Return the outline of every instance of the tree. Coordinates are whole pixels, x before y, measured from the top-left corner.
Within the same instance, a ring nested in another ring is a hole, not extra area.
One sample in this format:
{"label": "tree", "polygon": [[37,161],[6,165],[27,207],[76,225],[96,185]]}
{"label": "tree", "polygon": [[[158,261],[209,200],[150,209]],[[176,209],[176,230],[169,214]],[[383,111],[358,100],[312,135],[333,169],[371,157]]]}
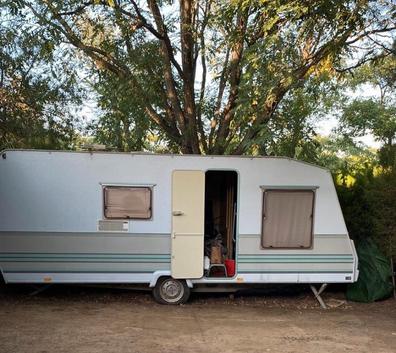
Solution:
{"label": "tree", "polygon": [[326,115],[336,109],[341,98],[342,83],[334,79],[326,73],[324,73],[312,79],[307,80],[304,87],[300,87],[287,94],[279,105],[274,114],[274,118],[269,121],[259,134],[257,142],[257,152],[261,155],[285,156],[311,162],[318,162],[318,155],[320,139],[316,131],[318,121],[325,121]]}
{"label": "tree", "polygon": [[[88,131],[93,134],[97,142],[104,144],[109,147],[115,148],[120,151],[160,150],[165,147],[169,151],[178,152],[177,146],[171,142],[162,131],[158,129],[157,125],[147,118],[144,109],[141,104],[139,93],[135,91],[128,81],[120,78],[107,71],[103,70],[98,71],[96,67],[90,67],[90,76],[95,78],[91,84],[99,110],[97,118],[90,123]],[[139,63],[153,62],[153,58],[156,54],[159,46],[150,44],[140,46],[136,50],[136,56],[138,59],[133,60],[136,68]],[[150,80],[141,81],[146,92],[150,92],[151,101],[158,105],[162,105],[161,86],[158,88],[158,81]],[[162,71],[161,66],[150,68],[150,77],[161,77]],[[164,83],[160,80],[160,84]]]}
{"label": "tree", "polygon": [[0,150],[6,148],[71,148],[76,134],[74,118],[71,109],[73,104],[80,102],[74,74],[65,63],[61,67],[53,59],[55,49],[52,41],[40,35],[40,28],[26,30],[24,19],[16,16],[12,11],[7,11],[4,7],[0,8],[2,19],[0,30]]}
{"label": "tree", "polygon": [[350,82],[353,89],[359,88],[366,83],[378,90],[379,95],[366,98],[356,98],[350,101],[344,108],[341,118],[341,122],[340,131],[356,137],[371,133],[378,141],[382,142],[383,145],[379,152],[380,159],[383,166],[396,166],[396,149],[395,145],[396,135],[396,97],[395,93],[396,83],[396,56],[390,55],[384,59],[371,63],[365,65],[360,68]]}
{"label": "tree", "polygon": [[[353,54],[353,46],[366,40],[370,50],[365,50],[354,66],[387,52],[370,37],[395,30],[392,20],[392,2],[375,3],[363,0],[347,1],[317,1],[313,3],[305,0],[281,1],[262,1],[182,0],[177,4],[171,1],[139,0],[34,1],[18,0],[21,10],[27,17],[36,19],[37,23],[46,33],[70,44],[94,62],[97,67],[118,77],[120,81],[129,85],[139,108],[172,145],[178,146],[183,153],[226,153],[241,154],[249,150],[256,141],[265,125],[275,118],[277,109],[287,94],[321,70],[343,69],[341,57]],[[157,49],[149,55],[143,55],[146,47]],[[161,74],[152,72],[160,68]],[[157,91],[153,98],[152,87]]]}
{"label": "tree", "polygon": [[114,148],[119,151],[136,151],[147,149],[147,138],[149,133],[150,121],[145,118],[144,112],[136,101],[134,94],[127,83],[123,83],[111,76],[106,74],[102,77],[94,85],[94,90],[97,95],[97,101],[100,109],[99,116],[89,125],[88,129],[93,135],[96,141],[107,146],[107,148]]}
{"label": "tree", "polygon": [[322,137],[318,139],[316,154],[315,163],[324,167],[330,170],[334,176],[336,183],[348,187],[354,184],[357,179],[368,174],[372,174],[378,163],[374,149],[367,148],[364,144],[355,142],[351,137],[345,136],[332,135],[329,137]]}
{"label": "tree", "polygon": [[337,184],[337,190],[349,233],[355,241],[361,241],[367,239],[374,239],[381,248],[384,253],[391,257],[396,255],[396,210],[395,206],[396,194],[396,174],[394,170],[389,170],[378,172],[370,166],[355,173],[354,183],[349,185],[345,184]]}

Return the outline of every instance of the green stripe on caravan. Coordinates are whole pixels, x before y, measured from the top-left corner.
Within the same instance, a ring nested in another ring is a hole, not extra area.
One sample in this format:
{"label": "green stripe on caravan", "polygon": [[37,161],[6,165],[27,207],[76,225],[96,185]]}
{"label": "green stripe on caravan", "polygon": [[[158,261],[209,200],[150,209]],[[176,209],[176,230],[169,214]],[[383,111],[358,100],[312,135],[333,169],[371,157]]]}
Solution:
{"label": "green stripe on caravan", "polygon": [[25,253],[27,252],[0,252],[0,257],[3,256],[13,255],[14,256],[57,256],[61,255],[70,256],[125,256],[132,257],[130,256],[141,257],[170,257],[170,254],[144,254],[122,253],[61,253],[41,252],[37,253],[33,252]]}
{"label": "green stripe on caravan", "polygon": [[281,273],[288,274],[286,273],[299,274],[305,274],[326,273],[330,273],[328,274],[335,273],[343,273],[348,274],[353,273],[350,269],[346,270],[340,270],[324,271],[320,270],[310,271],[306,271],[300,270],[302,271],[284,270],[272,270],[274,271],[268,270],[244,270],[246,269],[240,270],[238,268],[238,274],[240,275],[252,273],[266,274],[275,273]]}
{"label": "green stripe on caravan", "polygon": [[316,259],[308,260],[310,259],[302,260],[296,260],[298,259],[292,260],[280,260],[262,259],[264,260],[260,260],[246,261],[242,260],[238,261],[238,263],[243,264],[264,263],[353,263],[353,260],[336,260],[320,259],[314,260]]}

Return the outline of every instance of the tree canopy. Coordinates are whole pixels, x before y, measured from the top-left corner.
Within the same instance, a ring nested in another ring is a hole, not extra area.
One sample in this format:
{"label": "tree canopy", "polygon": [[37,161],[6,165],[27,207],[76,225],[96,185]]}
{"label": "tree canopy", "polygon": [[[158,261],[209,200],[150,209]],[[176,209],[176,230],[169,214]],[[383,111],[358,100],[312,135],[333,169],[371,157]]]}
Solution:
{"label": "tree canopy", "polygon": [[90,63],[113,83],[125,88],[114,100],[130,99],[129,111],[135,110],[128,124],[145,129],[149,125],[158,132],[169,146],[174,146],[183,153],[228,154],[245,154],[259,139],[264,127],[277,117],[277,108],[297,89],[316,76],[326,72],[332,75],[346,71],[371,59],[391,55],[392,47],[378,42],[378,36],[394,31],[394,6],[391,1],[372,2],[363,0],[347,1],[310,1],[300,0],[286,1],[242,0],[224,1],[220,0],[142,1],[137,0],[37,1],[20,0],[8,2],[8,11],[24,19],[27,27],[40,29],[39,37],[48,39],[46,44],[70,53],[70,47],[75,48],[75,54]]}
{"label": "tree canopy", "polygon": [[67,62],[60,62],[56,55],[57,49],[53,38],[43,36],[41,27],[27,26],[25,17],[17,15],[2,5],[0,9],[2,17],[0,28],[0,148],[72,148],[75,136],[75,119],[73,106],[80,103],[82,97],[76,86],[77,78],[74,71],[68,66]]}
{"label": "tree canopy", "polygon": [[378,93],[355,98],[345,104],[340,120],[340,131],[351,136],[362,136],[371,133],[377,141],[382,142],[382,147],[380,150],[380,158],[382,166],[396,166],[396,96],[394,90],[396,87],[396,55],[392,55],[374,62],[368,63],[362,66],[356,71],[354,76],[350,81],[351,88],[355,90],[362,86],[368,86]]}

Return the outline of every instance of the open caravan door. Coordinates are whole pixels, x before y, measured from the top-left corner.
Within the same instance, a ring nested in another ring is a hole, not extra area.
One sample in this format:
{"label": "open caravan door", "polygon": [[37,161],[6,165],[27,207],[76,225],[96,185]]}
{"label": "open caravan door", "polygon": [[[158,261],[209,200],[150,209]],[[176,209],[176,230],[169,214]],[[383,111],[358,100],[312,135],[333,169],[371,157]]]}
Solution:
{"label": "open caravan door", "polygon": [[172,231],[171,254],[171,271],[172,277],[177,279],[188,278],[199,278],[203,276],[204,246],[204,223],[205,173],[202,171],[197,171],[175,170],[172,176]]}

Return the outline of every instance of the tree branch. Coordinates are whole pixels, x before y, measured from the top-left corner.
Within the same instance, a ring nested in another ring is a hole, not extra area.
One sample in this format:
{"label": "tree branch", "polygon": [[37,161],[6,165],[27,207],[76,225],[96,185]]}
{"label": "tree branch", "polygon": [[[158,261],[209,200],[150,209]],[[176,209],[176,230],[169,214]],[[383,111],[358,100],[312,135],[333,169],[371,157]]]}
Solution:
{"label": "tree branch", "polygon": [[211,122],[211,126],[208,140],[209,150],[212,150],[213,146],[213,141],[215,130],[216,132],[217,123],[221,115],[221,106],[225,88],[227,80],[228,62],[229,62],[230,49],[231,48],[227,47],[222,71],[220,76],[218,92],[215,106],[213,119]]}
{"label": "tree branch", "polygon": [[176,127],[176,130],[175,127],[168,124],[168,122],[149,105],[145,106],[145,111],[152,121],[156,123],[158,127],[164,131],[171,140],[177,144],[181,144],[181,136]]}
{"label": "tree branch", "polygon": [[383,52],[383,53],[377,55],[373,57],[369,55],[364,57],[363,59],[359,60],[356,64],[349,66],[345,68],[335,68],[335,71],[339,73],[341,73],[350,72],[359,67],[363,65],[368,62],[373,61],[384,58],[390,55],[391,55],[391,53],[387,53]]}
{"label": "tree branch", "polygon": [[224,143],[229,133],[229,126],[235,112],[234,110],[239,92],[239,87],[242,69],[240,65],[242,60],[244,47],[244,41],[247,25],[249,15],[247,9],[243,13],[238,14],[236,22],[238,38],[231,51],[231,55],[229,71],[230,90],[227,105],[224,107],[217,131],[215,150],[214,153],[220,154],[224,152]]}
{"label": "tree branch", "polygon": [[92,5],[95,3],[91,0],[89,1],[83,2],[81,6],[77,7],[77,9],[71,11],[59,12],[57,13],[61,16],[64,16],[77,15],[82,13],[85,9],[91,5]]}
{"label": "tree branch", "polygon": [[150,9],[152,13],[157,27],[157,31],[150,25],[149,25],[147,21],[141,13],[135,1],[131,0],[132,5],[133,4],[135,11],[142,22],[144,27],[146,28],[154,35],[164,43],[166,50],[168,58],[173,65],[176,69],[178,73],[181,78],[183,77],[183,72],[179,64],[174,57],[173,48],[171,43],[165,26],[158,6],[155,0],[147,0]]}
{"label": "tree branch", "polygon": [[312,55],[298,68],[292,71],[290,75],[280,80],[277,86],[276,86],[270,90],[266,97],[263,110],[246,133],[242,140],[234,150],[232,154],[238,155],[244,153],[259,132],[261,126],[269,121],[275,112],[278,105],[283,97],[289,90],[297,85],[305,76],[312,67],[316,65],[331,52],[335,50],[339,50],[349,37],[354,28],[350,28],[341,35],[334,38],[325,44]]}
{"label": "tree branch", "polygon": [[352,44],[364,38],[369,36],[369,35],[381,33],[390,32],[396,30],[396,26],[392,26],[394,27],[387,27],[379,29],[376,29],[368,31],[364,31],[360,34],[356,36],[352,39],[350,41],[346,41],[345,44],[348,45]]}
{"label": "tree branch", "polygon": [[[208,21],[208,12],[210,8],[210,1],[207,1],[203,15],[202,24],[201,29],[199,34],[200,42],[200,48],[199,50],[201,54],[201,61],[202,69],[201,84],[200,91],[199,100],[196,112],[197,116],[198,129],[200,134],[200,140],[203,147],[204,152],[207,153],[208,151],[208,145],[206,140],[206,136],[204,131],[202,119],[202,108],[204,101],[205,92],[206,86],[206,77],[207,73],[206,58],[205,36],[204,35],[205,28]],[[194,61],[194,66],[196,67],[196,58]]]}
{"label": "tree branch", "polygon": [[[164,61],[164,77],[166,88],[167,96],[171,104],[178,122],[180,130],[183,132],[186,130],[186,126],[185,119],[179,100],[176,88],[176,84],[173,76],[171,63],[173,55],[171,46],[169,38],[167,34],[165,26],[163,22],[161,14],[157,4],[155,0],[148,0],[148,5],[154,18],[157,28],[158,32],[165,38],[161,42],[161,53],[163,57]],[[185,144],[184,148],[187,148],[185,142],[183,143]],[[178,70],[182,71],[181,70],[180,65]],[[182,73],[182,77],[184,76]]]}
{"label": "tree branch", "polygon": [[183,86],[184,108],[184,112],[187,123],[187,128],[186,132],[190,141],[193,153],[200,154],[197,130],[196,109],[195,105],[194,86],[195,71],[194,50],[194,42],[192,29],[193,13],[194,6],[193,5],[193,0],[180,0],[180,26],[181,48],[181,54],[183,74]]}

